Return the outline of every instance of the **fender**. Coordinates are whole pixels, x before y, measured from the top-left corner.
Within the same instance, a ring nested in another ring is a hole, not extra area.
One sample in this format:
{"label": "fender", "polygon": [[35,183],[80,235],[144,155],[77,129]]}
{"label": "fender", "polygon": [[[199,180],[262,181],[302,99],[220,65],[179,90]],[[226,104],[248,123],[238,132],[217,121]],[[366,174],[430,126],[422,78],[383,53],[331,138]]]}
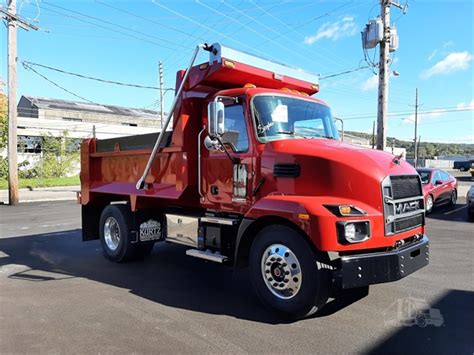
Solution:
{"label": "fender", "polygon": [[[269,195],[258,201],[246,214],[239,228],[236,241],[235,258],[236,262],[245,257],[249,247],[248,234],[261,228],[259,221],[263,224],[272,223],[271,219],[276,218],[283,222],[288,222],[299,229],[306,237],[311,246],[320,251],[344,251],[359,250],[362,246],[367,249],[393,246],[396,240],[408,237],[414,233],[423,233],[423,228],[406,231],[387,238],[384,234],[384,224],[379,222],[383,215],[381,208],[377,209],[362,202],[342,197],[324,196],[278,195]],[[372,238],[360,244],[340,244],[337,239],[336,221],[343,219],[330,212],[324,205],[342,205],[340,204],[355,205],[367,213],[358,217],[350,217],[350,220],[362,220],[370,222]]]}
{"label": "fender", "polygon": [[[246,258],[250,241],[247,238],[243,239],[247,232],[260,221],[267,219],[279,219],[283,221],[287,221],[296,226],[309,237],[311,234],[311,227],[309,215],[302,203],[294,196],[276,195],[270,195],[261,199],[245,214],[244,218],[239,227],[237,235],[234,259],[236,267],[240,266],[239,257]],[[240,256],[241,252],[245,255]]]}

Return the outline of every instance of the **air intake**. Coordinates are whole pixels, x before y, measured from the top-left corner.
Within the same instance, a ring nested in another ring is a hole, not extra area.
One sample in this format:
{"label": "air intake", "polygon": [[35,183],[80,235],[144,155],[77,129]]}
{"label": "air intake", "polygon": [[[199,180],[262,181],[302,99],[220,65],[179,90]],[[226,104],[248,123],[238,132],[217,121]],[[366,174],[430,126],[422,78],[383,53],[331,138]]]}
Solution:
{"label": "air intake", "polygon": [[300,166],[297,164],[276,164],[275,166],[274,164],[273,174],[275,177],[294,178],[299,177],[300,173]]}

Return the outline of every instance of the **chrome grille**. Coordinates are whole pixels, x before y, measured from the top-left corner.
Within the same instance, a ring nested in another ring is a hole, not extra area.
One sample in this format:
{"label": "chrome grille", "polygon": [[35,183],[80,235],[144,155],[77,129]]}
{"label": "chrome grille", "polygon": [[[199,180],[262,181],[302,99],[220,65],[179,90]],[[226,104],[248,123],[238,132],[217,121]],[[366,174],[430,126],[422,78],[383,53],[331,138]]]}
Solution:
{"label": "chrome grille", "polygon": [[392,193],[394,199],[402,199],[410,197],[414,197],[422,195],[422,189],[418,176],[413,176],[409,175],[407,176],[391,176],[390,179],[392,187]]}
{"label": "chrome grille", "polygon": [[414,228],[420,226],[424,224],[424,216],[423,214],[419,214],[414,216],[397,220],[394,223],[394,228],[396,232],[400,232]]}
{"label": "chrome grille", "polygon": [[384,179],[382,183],[382,189],[384,205],[385,231],[385,235],[392,235],[404,231],[415,228],[424,224],[424,200],[422,192],[421,178],[417,175],[401,175],[397,176],[390,176]]}

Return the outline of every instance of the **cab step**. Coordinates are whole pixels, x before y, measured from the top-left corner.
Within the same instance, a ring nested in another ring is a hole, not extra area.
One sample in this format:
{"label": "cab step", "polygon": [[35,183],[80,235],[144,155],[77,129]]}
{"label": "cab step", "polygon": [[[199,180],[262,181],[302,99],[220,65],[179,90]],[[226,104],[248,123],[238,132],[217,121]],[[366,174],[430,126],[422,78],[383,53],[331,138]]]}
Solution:
{"label": "cab step", "polygon": [[211,261],[219,263],[223,263],[229,259],[225,256],[210,251],[206,251],[194,249],[189,249],[187,250],[186,251],[186,255]]}

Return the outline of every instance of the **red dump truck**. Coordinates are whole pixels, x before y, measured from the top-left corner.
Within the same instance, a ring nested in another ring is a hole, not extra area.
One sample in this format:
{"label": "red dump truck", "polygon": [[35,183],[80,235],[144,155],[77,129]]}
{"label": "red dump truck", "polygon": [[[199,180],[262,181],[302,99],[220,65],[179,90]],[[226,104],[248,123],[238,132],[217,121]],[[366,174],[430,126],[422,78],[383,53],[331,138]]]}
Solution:
{"label": "red dump truck", "polygon": [[[78,198],[82,208],[83,241],[100,239],[105,257],[115,262],[142,258],[151,252],[155,241],[182,244],[187,255],[240,268],[248,266],[251,280],[258,297],[267,306],[287,316],[301,318],[318,311],[336,291],[355,290],[374,284],[398,280],[427,265],[429,258],[429,242],[424,232],[425,215],[421,180],[414,168],[398,157],[388,153],[350,145],[341,141],[329,105],[312,96],[319,91],[318,77],[217,44],[197,46],[188,69],[177,72],[176,95],[164,128],[157,133],[101,140],[88,138],[81,146],[81,191]],[[209,60],[195,65],[198,54],[209,54]]]}

